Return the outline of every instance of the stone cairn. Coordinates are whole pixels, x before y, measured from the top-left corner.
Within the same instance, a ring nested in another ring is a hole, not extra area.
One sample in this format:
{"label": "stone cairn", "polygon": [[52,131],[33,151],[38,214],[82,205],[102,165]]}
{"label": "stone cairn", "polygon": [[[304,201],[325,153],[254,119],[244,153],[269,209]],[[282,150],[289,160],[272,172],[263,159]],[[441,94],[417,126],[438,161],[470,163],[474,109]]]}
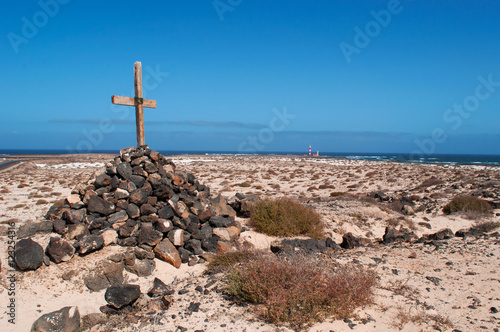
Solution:
{"label": "stone cairn", "polygon": [[[173,162],[156,151],[151,151],[146,145],[139,148],[126,148],[100,171],[96,172],[87,183],[79,183],[69,196],[53,205],[45,216],[53,224],[53,231],[61,236],[51,238],[45,252],[55,264],[70,260],[75,254],[84,255],[94,252],[114,243],[126,247],[132,247],[136,254],[152,261],[154,270],[154,257],[163,260],[178,268],[183,263],[196,264],[205,262],[208,256],[231,248],[230,242],[238,237],[242,226],[234,219],[236,212],[221,195],[211,200],[209,188],[201,183],[191,174],[177,170]],[[16,263],[21,270],[36,269],[41,266],[43,258],[47,259],[41,246],[29,238],[18,241],[16,252]],[[233,206],[241,211],[241,202],[234,196]],[[134,271],[137,275],[141,275],[141,271]]]}

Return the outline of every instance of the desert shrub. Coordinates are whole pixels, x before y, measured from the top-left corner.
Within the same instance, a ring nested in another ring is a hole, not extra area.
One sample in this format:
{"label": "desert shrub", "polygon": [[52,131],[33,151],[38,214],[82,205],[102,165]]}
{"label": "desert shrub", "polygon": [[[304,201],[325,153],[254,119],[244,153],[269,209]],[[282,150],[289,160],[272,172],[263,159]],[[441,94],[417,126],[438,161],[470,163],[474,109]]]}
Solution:
{"label": "desert shrub", "polygon": [[236,297],[239,301],[262,304],[265,309],[262,314],[263,318],[272,323],[280,324],[287,323],[293,328],[297,330],[328,317],[332,316],[337,319],[341,319],[349,317],[357,307],[370,303],[377,280],[375,272],[360,267],[335,265],[298,255],[292,255],[285,259],[270,255],[266,255],[256,260],[251,260],[236,267],[227,274],[227,293]]}
{"label": "desert shrub", "polygon": [[443,207],[442,212],[448,215],[452,213],[458,212],[465,213],[469,213],[488,214],[492,209],[490,204],[484,200],[477,197],[469,196],[460,196],[452,199],[453,200]]}
{"label": "desert shrub", "polygon": [[305,235],[314,238],[319,238],[323,237],[323,231],[324,225],[319,214],[312,209],[294,200],[287,198],[279,198],[277,199],[268,199],[259,201],[254,206],[251,212],[251,220],[257,231],[274,236],[288,236]]}
{"label": "desert shrub", "polygon": [[247,181],[244,182],[239,184],[238,185],[238,186],[243,187],[250,187],[251,185],[251,183]]}
{"label": "desert shrub", "polygon": [[226,272],[235,265],[242,262],[246,262],[257,257],[258,253],[255,251],[244,250],[240,250],[240,251],[219,253],[215,256],[213,260],[208,263],[207,268],[205,272],[207,274],[211,274],[223,272]]}
{"label": "desert shrub", "polygon": [[330,195],[330,197],[335,197],[342,196],[346,194],[346,192],[331,192]]}
{"label": "desert shrub", "polygon": [[432,177],[423,181],[418,187],[419,188],[424,189],[431,186],[438,185],[444,183],[444,181],[433,176]]}
{"label": "desert shrub", "polygon": [[491,221],[486,221],[482,222],[479,222],[474,225],[474,228],[479,229],[484,232],[487,233],[492,231],[498,228],[500,228],[500,222],[496,221],[497,222]]}

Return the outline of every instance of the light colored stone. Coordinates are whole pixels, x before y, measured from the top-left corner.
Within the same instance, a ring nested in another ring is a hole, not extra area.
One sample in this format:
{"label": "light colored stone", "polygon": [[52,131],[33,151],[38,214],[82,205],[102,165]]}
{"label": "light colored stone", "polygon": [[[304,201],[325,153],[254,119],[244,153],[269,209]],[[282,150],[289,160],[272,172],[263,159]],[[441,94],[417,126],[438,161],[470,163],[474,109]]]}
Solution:
{"label": "light colored stone", "polygon": [[230,241],[231,239],[231,235],[227,228],[215,227],[217,228],[213,228],[213,234],[217,236],[223,241]]}
{"label": "light colored stone", "polygon": [[112,224],[112,228],[115,230],[117,230],[122,226],[126,224],[126,222],[119,222]]}
{"label": "light colored stone", "polygon": [[70,206],[71,206],[79,202],[81,202],[80,197],[80,195],[76,194],[71,194],[66,197],[66,200]]}
{"label": "light colored stone", "polygon": [[240,233],[240,229],[237,228],[239,227],[234,226],[231,226],[227,227],[227,232],[228,230],[231,239],[235,239],[239,237]]}
{"label": "light colored stone", "polygon": [[184,230],[180,229],[177,229],[173,231],[173,239],[172,243],[176,246],[183,246],[184,244]]}
{"label": "light colored stone", "polygon": [[402,210],[404,211],[401,211],[407,215],[413,215],[415,213],[412,207],[408,205],[404,205]]}
{"label": "light colored stone", "polygon": [[108,229],[102,233],[102,236],[104,240],[104,246],[107,246],[113,243],[117,243],[118,235],[116,231],[111,229]]}
{"label": "light colored stone", "polygon": [[163,165],[162,167],[166,173],[170,173],[175,171],[174,170],[172,166],[173,165],[168,164],[167,165]]}

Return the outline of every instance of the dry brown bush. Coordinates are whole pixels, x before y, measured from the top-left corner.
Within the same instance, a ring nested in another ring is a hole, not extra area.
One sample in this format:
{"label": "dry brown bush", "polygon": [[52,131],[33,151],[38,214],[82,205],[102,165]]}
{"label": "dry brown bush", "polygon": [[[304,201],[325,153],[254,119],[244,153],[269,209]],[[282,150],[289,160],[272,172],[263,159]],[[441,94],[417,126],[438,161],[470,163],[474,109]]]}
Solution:
{"label": "dry brown bush", "polygon": [[294,330],[301,330],[312,323],[331,317],[338,319],[344,319],[350,317],[356,308],[371,303],[374,288],[379,281],[375,272],[359,267],[344,265],[335,265],[300,255],[293,255],[282,258],[271,255],[266,255],[239,265],[229,272],[227,276],[227,293],[234,296],[240,301],[264,305],[265,310],[262,315],[267,321],[278,324],[289,324]]}

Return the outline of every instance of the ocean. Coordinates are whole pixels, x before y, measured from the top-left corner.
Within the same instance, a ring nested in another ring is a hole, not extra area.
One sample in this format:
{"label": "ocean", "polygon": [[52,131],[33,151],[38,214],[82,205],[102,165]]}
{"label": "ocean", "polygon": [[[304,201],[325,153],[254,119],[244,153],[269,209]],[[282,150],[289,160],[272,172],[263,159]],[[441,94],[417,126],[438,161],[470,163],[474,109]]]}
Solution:
{"label": "ocean", "polygon": [[[405,153],[345,153],[328,152],[320,154],[319,158],[332,159],[364,160],[371,161],[391,161],[405,163],[456,165],[481,165],[500,166],[500,155],[482,155],[460,154],[440,154],[418,155],[412,155]],[[68,154],[68,150],[18,150],[0,149],[0,161],[5,157],[16,155],[55,155]],[[224,151],[171,151],[159,150],[159,152],[167,156],[178,155],[242,155],[241,153]],[[304,152],[261,152],[254,155],[276,155],[303,156]],[[97,150],[92,153],[104,153],[117,154],[119,150]]]}

